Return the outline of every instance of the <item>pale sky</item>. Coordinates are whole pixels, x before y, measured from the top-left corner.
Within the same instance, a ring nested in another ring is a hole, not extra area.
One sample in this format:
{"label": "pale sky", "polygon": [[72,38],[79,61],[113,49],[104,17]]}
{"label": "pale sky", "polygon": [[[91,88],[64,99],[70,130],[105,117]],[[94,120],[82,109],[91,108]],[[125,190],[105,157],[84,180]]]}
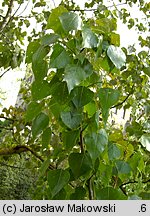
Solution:
{"label": "pale sky", "polygon": [[[0,104],[1,102],[3,106],[8,108],[11,105],[15,105],[16,100],[17,98],[17,94],[19,90],[20,86],[20,82],[16,81],[19,79],[23,78],[25,73],[25,66],[23,63],[21,70],[20,68],[13,70],[11,70],[4,75],[0,80],[0,87],[4,93],[5,92],[7,93],[5,94],[4,94],[5,100],[0,99]],[[135,43],[136,45],[137,50],[138,48],[137,44],[138,40],[138,36],[134,29],[129,30],[126,25],[124,25],[120,22],[122,21],[118,21],[118,33],[120,34],[121,42],[121,46],[125,46],[126,48],[128,45],[132,45]],[[137,17],[140,19],[142,19],[142,12],[138,12],[138,9],[135,5],[135,7],[131,9],[128,7],[127,9],[129,10],[130,9],[131,14],[133,18]],[[22,15],[27,15],[31,9],[31,4],[32,0],[30,0],[30,2],[28,6]],[[84,8],[84,3],[88,1],[82,0],[76,0],[75,2],[79,4],[81,8]],[[60,1],[61,0],[50,0],[46,2],[48,2],[54,7],[53,1],[54,1],[56,6],[59,5]],[[106,6],[111,5],[112,5],[112,1],[108,0],[106,0]],[[24,7],[21,7],[17,13],[18,14],[22,13],[22,12],[24,9]],[[118,4],[119,2],[118,0],[114,0],[115,4]],[[124,7],[125,7],[125,5],[121,6]],[[0,0],[0,2],[1,4],[1,0]],[[34,25],[36,25],[35,22]],[[1,106],[0,109],[1,111]]]}

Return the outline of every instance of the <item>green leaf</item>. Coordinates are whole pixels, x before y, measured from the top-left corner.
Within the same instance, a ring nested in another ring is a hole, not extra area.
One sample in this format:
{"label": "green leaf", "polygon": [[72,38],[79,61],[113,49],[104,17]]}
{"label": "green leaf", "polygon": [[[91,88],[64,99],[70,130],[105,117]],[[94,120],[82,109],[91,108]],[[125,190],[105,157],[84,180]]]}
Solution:
{"label": "green leaf", "polygon": [[66,190],[64,188],[60,190],[53,198],[53,200],[58,200],[56,201],[61,200],[65,200],[66,198],[66,194],[67,196]]}
{"label": "green leaf", "polygon": [[117,68],[119,69],[125,64],[126,60],[126,56],[124,52],[123,53],[122,49],[113,45],[110,45],[107,50],[107,54],[110,59]]}
{"label": "green leaf", "polygon": [[94,34],[90,28],[84,27],[82,31],[83,43],[83,47],[86,48],[92,48],[97,47],[98,43],[98,39],[96,35]]}
{"label": "green leaf", "polygon": [[101,155],[99,154],[103,152],[105,148],[108,143],[108,139],[106,131],[103,129],[99,130],[98,133],[94,132],[93,132],[89,134],[85,135],[85,143],[88,151],[93,161],[94,161]]}
{"label": "green leaf", "polygon": [[99,200],[127,200],[127,198],[120,189],[115,189],[111,187],[105,187],[107,188],[97,189],[96,194],[96,199]]}
{"label": "green leaf", "polygon": [[93,166],[92,167],[92,162],[91,158],[88,153],[71,153],[69,157],[69,165],[75,178],[77,178],[83,175],[84,175],[90,171],[91,171],[91,170]]}
{"label": "green leaf", "polygon": [[69,181],[70,177],[70,175],[68,171],[60,169],[56,169],[58,170],[50,170],[48,173],[48,184],[52,197],[53,197],[60,192]]}
{"label": "green leaf", "polygon": [[114,144],[110,142],[109,143],[108,148],[108,152],[109,160],[113,160],[119,158],[121,154],[121,152],[119,148]]}
{"label": "green leaf", "polygon": [[77,16],[79,15],[73,12],[65,12],[67,13],[63,13],[59,18],[61,23],[64,30],[68,32],[74,30],[80,29],[81,27],[81,20],[79,16]]}
{"label": "green leaf", "polygon": [[102,115],[104,123],[106,124],[108,117],[109,113],[109,109],[118,101],[120,94],[121,93],[117,90],[112,89],[108,88],[101,88],[99,92],[99,97],[102,111]]}
{"label": "green leaf", "polygon": [[67,127],[71,129],[75,129],[79,127],[79,126],[82,121],[82,112],[77,110],[72,110],[74,111],[67,111],[69,112],[65,111],[61,112],[61,113],[60,115],[63,122]]}
{"label": "green leaf", "polygon": [[95,101],[91,101],[91,102],[86,105],[85,104],[84,111],[85,112],[87,112],[89,118],[93,116],[96,112],[97,111],[97,107]]}
{"label": "green leaf", "polygon": [[42,138],[42,147],[43,149],[48,147],[48,146],[50,143],[52,132],[50,127],[47,128],[47,129],[43,131]]}
{"label": "green leaf", "polygon": [[111,44],[112,44],[119,47],[120,45],[120,35],[113,32],[112,32],[110,36],[110,40]]}
{"label": "green leaf", "polygon": [[26,112],[25,117],[26,122],[30,121],[34,118],[40,113],[42,108],[42,104],[32,101],[33,102],[31,102],[28,104]]}
{"label": "green leaf", "polygon": [[117,161],[116,162],[116,167],[118,171],[119,174],[129,174],[131,172],[131,168],[129,164],[128,163],[124,161],[119,160]]}
{"label": "green leaf", "polygon": [[32,64],[32,68],[34,75],[35,80],[40,81],[41,81],[46,77],[48,70],[48,65],[47,61],[43,60],[39,61],[37,61],[33,63]]}
{"label": "green leaf", "polygon": [[51,33],[52,34],[47,34],[42,37],[41,40],[41,44],[44,46],[46,46],[54,43],[58,41],[59,37],[57,34]]}
{"label": "green leaf", "polygon": [[[64,82],[60,81],[56,82],[58,81],[52,83],[52,80],[50,83],[51,90],[51,94],[55,100],[56,101],[60,104],[64,104],[70,100],[70,96],[68,90],[67,85],[65,81]],[[61,88],[61,92],[60,90]]]}
{"label": "green leaf", "polygon": [[67,10],[65,7],[61,6],[58,7],[54,9],[52,9],[52,11],[48,19],[47,26],[48,29],[50,29],[54,30],[55,33],[62,34],[64,31],[62,27],[62,25],[60,21],[60,20],[59,16],[63,13],[68,11]]}
{"label": "green leaf", "polygon": [[71,150],[74,146],[76,143],[76,141],[79,136],[79,130],[73,130],[75,131],[71,131],[63,132],[62,136],[63,140],[63,142],[67,150]]}
{"label": "green leaf", "polygon": [[149,76],[150,78],[150,67],[144,67],[143,72]]}
{"label": "green leaf", "polygon": [[49,118],[46,114],[41,112],[34,120],[32,126],[32,132],[33,138],[36,138],[37,134],[38,135],[48,126],[49,122]]}
{"label": "green leaf", "polygon": [[43,82],[35,81],[32,83],[31,91],[33,100],[39,100],[44,98],[48,96],[49,94],[50,96],[51,90],[51,89],[48,82],[45,80],[41,81]]}
{"label": "green leaf", "polygon": [[59,68],[57,69],[63,68],[71,62],[71,58],[67,52],[61,45],[57,44],[53,47],[53,53],[51,54],[50,63],[50,67],[53,68]]}
{"label": "green leaf", "polygon": [[77,187],[76,186],[75,191],[72,195],[71,193],[70,200],[84,200],[84,199],[86,195],[86,191],[83,187],[79,186],[81,187]]}
{"label": "green leaf", "polygon": [[36,41],[32,41],[34,42],[30,42],[28,45],[26,53],[26,63],[31,63],[32,62],[32,58],[33,54],[37,51],[40,46],[40,43]]}
{"label": "green leaf", "polygon": [[75,108],[80,108],[87,104],[91,101],[92,101],[94,94],[92,91],[85,87],[81,86],[74,88],[71,93],[71,94],[73,98],[72,100],[74,104],[77,107]]}
{"label": "green leaf", "polygon": [[48,65],[46,61],[44,60],[43,60],[46,55],[47,55],[49,51],[49,47],[48,46],[44,47],[45,46],[40,46],[37,51],[33,54],[32,59],[32,68],[34,75],[35,80],[39,80],[39,81],[41,80],[42,81],[45,77],[47,74],[48,69]]}
{"label": "green leaf", "polygon": [[90,75],[90,74],[87,70],[87,73],[82,67],[75,65],[68,65],[65,69],[64,75],[64,79],[67,83],[68,89],[70,93],[71,91],[74,87],[78,85]]}
{"label": "green leaf", "polygon": [[50,162],[51,156],[49,156],[42,164],[40,168],[39,169],[39,178],[44,176],[46,171],[48,168],[50,164]]}
{"label": "green leaf", "polygon": [[140,142],[144,148],[145,147],[149,152],[150,150],[150,134],[143,134],[140,139]]}

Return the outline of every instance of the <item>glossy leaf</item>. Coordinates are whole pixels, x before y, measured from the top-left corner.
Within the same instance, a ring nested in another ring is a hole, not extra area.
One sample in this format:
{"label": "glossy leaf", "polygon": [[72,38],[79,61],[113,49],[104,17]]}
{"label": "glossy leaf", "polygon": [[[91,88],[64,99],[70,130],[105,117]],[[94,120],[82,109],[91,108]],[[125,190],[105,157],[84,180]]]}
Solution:
{"label": "glossy leaf", "polygon": [[102,116],[105,124],[106,124],[108,117],[109,113],[109,109],[115,104],[116,104],[119,99],[120,93],[118,90],[116,90],[108,88],[101,88],[99,92],[99,96],[102,112]]}
{"label": "glossy leaf", "polygon": [[53,44],[58,41],[59,37],[57,34],[51,33],[52,34],[47,34],[42,37],[41,39],[41,43],[44,47],[45,46]]}
{"label": "glossy leaf", "polygon": [[91,133],[86,135],[85,138],[85,143],[88,151],[93,161],[95,161],[104,150],[108,143],[108,139],[106,131],[103,129],[102,129],[97,132],[99,133],[93,132]]}
{"label": "glossy leaf", "polygon": [[59,18],[62,13],[67,12],[67,9],[65,7],[61,6],[58,7],[54,9],[52,9],[52,11],[48,19],[47,26],[48,29],[50,29],[54,30],[55,33],[62,34],[64,30],[63,31],[62,25],[60,21],[60,18]]}
{"label": "glossy leaf", "polygon": [[145,147],[150,153],[150,134],[143,134],[140,139],[140,142],[144,148]]}
{"label": "glossy leaf", "polygon": [[58,170],[50,170],[48,173],[48,184],[52,197],[53,197],[60,192],[69,181],[70,177],[70,175],[68,171],[60,169],[56,169]]}
{"label": "glossy leaf", "polygon": [[31,90],[33,100],[39,100],[44,98],[48,96],[49,94],[50,96],[51,90],[51,89],[48,82],[44,80],[42,82],[34,81],[32,85]]}
{"label": "glossy leaf", "polygon": [[131,168],[129,164],[128,163],[124,161],[119,160],[117,161],[116,162],[116,167],[120,175],[121,174],[129,174],[131,172]]}
{"label": "glossy leaf", "polygon": [[97,189],[96,192],[96,199],[99,200],[126,200],[127,198],[120,189],[115,189],[111,187],[107,187],[102,189]]}
{"label": "glossy leaf", "polygon": [[81,28],[81,18],[78,16],[79,15],[73,12],[65,12],[67,13],[63,13],[59,18],[61,23],[64,30],[70,32],[68,31],[76,30]]}
{"label": "glossy leaf", "polygon": [[32,132],[33,138],[36,138],[37,134],[38,135],[48,126],[49,122],[49,118],[46,114],[41,112],[33,121],[32,128]]}
{"label": "glossy leaf", "polygon": [[64,75],[64,79],[67,83],[68,88],[69,92],[76,86],[78,85],[90,75],[87,71],[87,74],[86,72],[82,67],[75,65],[68,65],[65,69]]}
{"label": "glossy leaf", "polygon": [[61,113],[60,115],[63,122],[67,127],[71,129],[75,129],[79,127],[79,126],[82,121],[82,113],[79,111],[76,110],[72,111],[67,111],[69,112],[65,111],[61,112]]}
{"label": "glossy leaf", "polygon": [[30,121],[34,118],[40,113],[42,108],[42,104],[41,104],[33,101],[29,103],[26,111],[25,118],[26,122]]}
{"label": "glossy leaf", "polygon": [[121,152],[119,148],[117,147],[118,146],[112,143],[109,143],[108,148],[108,152],[109,160],[113,160],[119,158],[121,154]]}
{"label": "glossy leaf", "polygon": [[82,187],[77,187],[76,186],[75,191],[72,195],[71,193],[70,200],[84,200],[84,199],[86,195],[86,190]]}
{"label": "glossy leaf", "polygon": [[82,154],[84,153],[71,153],[69,157],[69,165],[75,178],[77,178],[83,175],[84,175],[90,171],[91,171],[92,167],[92,161],[88,153]]}
{"label": "glossy leaf", "polygon": [[57,44],[56,44],[53,49],[53,53],[51,54],[50,63],[50,67],[53,68],[59,68],[57,69],[63,68],[70,63],[71,59],[69,55],[66,51],[61,45]]}
{"label": "glossy leaf", "polygon": [[90,28],[84,27],[82,31],[83,43],[83,47],[86,48],[92,48],[97,47],[98,43],[98,39],[96,35],[94,34]]}
{"label": "glossy leaf", "polygon": [[34,42],[30,42],[27,48],[26,55],[26,63],[31,63],[32,62],[32,58],[33,54],[37,51],[40,46],[40,43],[36,41],[32,41]]}
{"label": "glossy leaf", "polygon": [[107,54],[108,56],[115,66],[119,69],[125,64],[126,60],[126,56],[124,52],[123,53],[122,49],[113,45],[111,45],[108,47]]}
{"label": "glossy leaf", "polygon": [[74,88],[71,93],[71,94],[73,98],[72,100],[74,104],[77,107],[75,108],[80,108],[87,104],[93,99],[94,93],[89,89],[85,87],[81,86]]}
{"label": "glossy leaf", "polygon": [[63,142],[67,150],[71,150],[74,146],[76,143],[76,141],[79,136],[79,130],[75,130],[71,131],[63,132],[62,136],[63,140]]}
{"label": "glossy leaf", "polygon": [[35,80],[40,81],[41,81],[46,77],[48,70],[48,65],[47,61],[43,60],[39,61],[37,61],[32,64],[32,68],[34,75]]}

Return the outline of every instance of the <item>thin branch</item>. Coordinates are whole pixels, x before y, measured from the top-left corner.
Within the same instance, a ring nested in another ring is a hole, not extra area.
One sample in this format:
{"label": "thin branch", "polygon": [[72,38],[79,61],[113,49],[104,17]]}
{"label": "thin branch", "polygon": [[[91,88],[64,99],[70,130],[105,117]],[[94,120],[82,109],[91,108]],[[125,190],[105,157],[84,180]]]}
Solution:
{"label": "thin branch", "polygon": [[14,122],[15,120],[11,118],[5,117],[0,115],[0,119],[3,119]]}
{"label": "thin branch", "polygon": [[[22,13],[23,15],[23,13],[27,8],[30,2],[30,0],[28,0],[28,1],[25,7],[22,12],[17,16],[19,17]],[[14,16],[16,14],[15,12]]]}
{"label": "thin branch", "polygon": [[[137,184],[139,182],[137,181],[130,181],[125,183],[124,183],[120,185],[121,189],[122,187],[130,184]],[[150,179],[146,180],[141,182],[144,184],[145,184],[149,182],[150,182]]]}
{"label": "thin branch", "polygon": [[93,174],[87,181],[87,185],[89,196],[89,200],[94,200],[94,196],[92,184],[92,180]]}
{"label": "thin branch", "polygon": [[[7,148],[0,148],[0,155],[7,155],[18,154],[26,152],[30,152],[31,153],[38,159],[42,162],[44,162],[44,159],[36,152],[28,146],[24,145],[16,145],[18,146]],[[54,166],[50,165],[49,164],[49,169],[53,170],[54,168]]]}
{"label": "thin branch", "polygon": [[7,24],[7,23],[9,20],[11,16],[13,6],[14,0],[10,0],[10,5],[9,3],[8,9],[6,15],[3,20],[0,26],[0,32]]}
{"label": "thin branch", "polygon": [[[89,9],[75,9],[69,11],[78,12],[87,12],[98,11],[98,8],[93,8]],[[128,3],[119,3],[121,4],[117,4],[116,6],[126,5]],[[109,5],[111,6],[107,6],[107,8],[116,7],[113,5]]]}
{"label": "thin branch", "polygon": [[83,140],[82,129],[81,127],[80,136],[80,145],[81,153],[84,153],[84,147]]}
{"label": "thin branch", "polygon": [[111,107],[111,109],[119,106],[123,105],[123,103],[125,103],[127,99],[128,99],[131,94],[132,93],[128,94],[126,98],[121,102]]}
{"label": "thin branch", "polygon": [[0,76],[1,79],[10,69],[10,67],[6,69]]}

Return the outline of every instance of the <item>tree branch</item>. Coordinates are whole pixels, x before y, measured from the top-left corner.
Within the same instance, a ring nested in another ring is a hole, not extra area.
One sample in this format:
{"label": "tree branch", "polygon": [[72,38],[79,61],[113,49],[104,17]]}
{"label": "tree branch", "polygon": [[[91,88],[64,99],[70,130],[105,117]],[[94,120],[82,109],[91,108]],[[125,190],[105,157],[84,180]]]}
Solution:
{"label": "tree branch", "polygon": [[9,3],[8,9],[6,15],[3,20],[0,26],[0,32],[7,24],[7,23],[9,20],[11,16],[13,6],[14,0],[10,0],[10,5]]}
{"label": "tree branch", "polygon": [[[5,155],[19,154],[25,152],[29,152],[31,153],[38,159],[42,162],[44,162],[44,159],[36,152],[28,146],[24,145],[16,145],[18,146],[7,148],[0,148],[0,155],[6,156]],[[51,165],[49,165],[49,169],[53,170],[55,168]]]}

